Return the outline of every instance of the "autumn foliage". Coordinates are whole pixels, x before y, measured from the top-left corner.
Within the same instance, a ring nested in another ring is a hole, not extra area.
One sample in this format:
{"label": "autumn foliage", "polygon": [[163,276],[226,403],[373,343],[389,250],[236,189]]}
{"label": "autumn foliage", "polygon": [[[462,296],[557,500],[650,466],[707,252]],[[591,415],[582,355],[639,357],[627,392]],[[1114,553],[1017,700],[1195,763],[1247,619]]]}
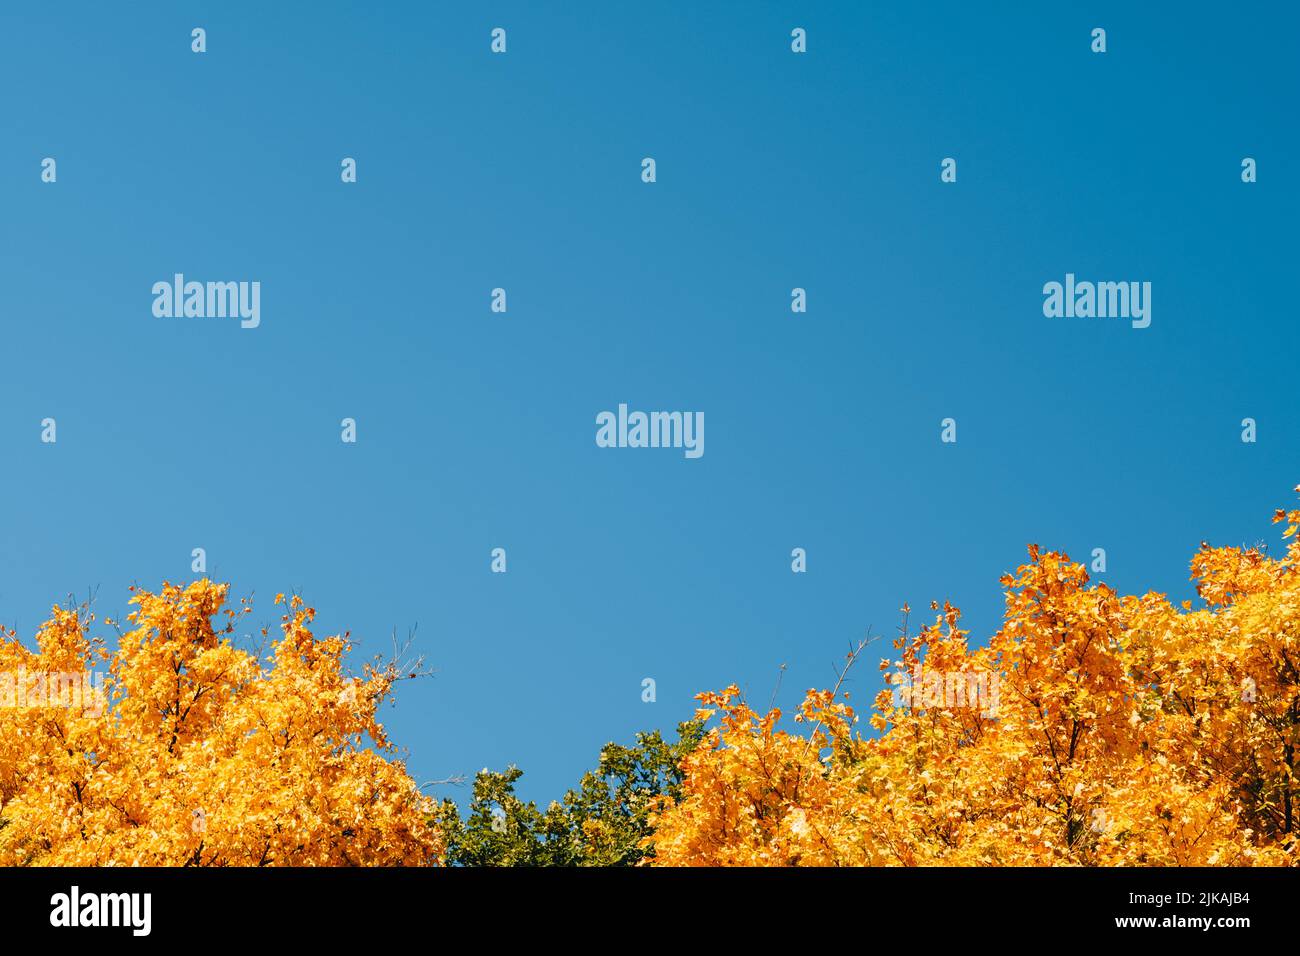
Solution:
{"label": "autumn foliage", "polygon": [[[672,744],[656,733],[640,735],[636,748],[607,745],[594,772],[544,811],[514,795],[519,770],[479,774],[466,818],[450,800],[436,805],[411,780],[375,714],[406,669],[378,660],[353,679],[344,671],[348,637],[314,638],[312,609],[292,597],[270,646],[241,648],[232,635],[252,606],[226,607],[227,587],[207,580],[137,594],[113,650],[94,635],[89,607],[55,607],[31,651],[7,631],[0,648],[0,865],[661,865],[1037,866],[1294,865],[1299,861],[1300,793],[1296,778],[1300,725],[1300,510],[1276,512],[1289,544],[1281,558],[1256,548],[1200,548],[1190,564],[1200,601],[1175,604],[1159,593],[1123,597],[1063,555],[1030,547],[1030,561],[1005,578],[1006,619],[985,646],[971,646],[957,609],[944,604],[918,632],[902,626],[863,724],[843,687],[809,691],[789,730],[779,710],[754,711],[735,688],[699,695],[703,706]],[[103,675],[103,707],[71,706],[56,694],[32,695],[32,675],[79,675],[93,670]]]}
{"label": "autumn foliage", "polygon": [[[779,729],[780,711],[754,712],[735,688],[703,695],[700,717],[718,718],[701,747],[685,758],[681,796],[664,804],[653,822],[656,865],[1295,865],[1300,811],[1296,769],[1300,738],[1300,511],[1277,512],[1291,542],[1284,558],[1272,559],[1261,549],[1201,547],[1191,565],[1203,607],[1173,606],[1163,595],[1121,596],[1060,554],[1030,549],[1031,562],[1005,578],[1006,621],[986,647],[970,648],[955,607],[940,607],[932,624],[894,640],[895,656],[879,663],[889,686],[875,697],[869,722],[877,733],[863,734],[845,693],[811,691],[794,719],[809,728],[803,735]],[[996,708],[970,707],[936,693],[927,699],[897,692],[919,669],[924,673],[997,676]]]}
{"label": "autumn foliage", "polygon": [[[398,676],[392,664],[366,667],[363,678],[348,679],[341,667],[350,642],[341,636],[317,640],[308,629],[315,612],[295,596],[287,603],[278,638],[265,654],[235,647],[235,623],[252,607],[224,608],[228,587],[204,579],[183,587],[166,584],[160,593],[138,592],[114,651],[89,634],[94,617],[86,607],[55,608],[31,652],[10,633],[0,647],[0,669],[7,677],[8,706],[0,708],[0,865],[243,865],[424,864],[440,860],[440,835],[429,823],[434,808],[391,754],[392,746],[375,714]],[[74,697],[77,688],[63,687],[63,702],[31,693],[50,684],[50,675],[81,673],[103,668],[103,707]],[[27,696],[14,707],[15,673],[20,675]]]}

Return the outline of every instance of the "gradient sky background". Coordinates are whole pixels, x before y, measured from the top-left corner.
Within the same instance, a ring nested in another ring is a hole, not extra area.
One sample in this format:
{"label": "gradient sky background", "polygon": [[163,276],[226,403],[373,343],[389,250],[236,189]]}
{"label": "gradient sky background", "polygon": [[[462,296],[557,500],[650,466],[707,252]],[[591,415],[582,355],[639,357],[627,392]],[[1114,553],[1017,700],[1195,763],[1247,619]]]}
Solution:
{"label": "gradient sky background", "polygon": [[[1296,50],[1300,18],[1293,6],[1054,4],[1001,16],[964,4],[748,3],[58,3],[6,8],[0,33],[0,388],[0,619],[29,639],[55,599],[98,586],[100,614],[124,612],[128,585],[190,580],[191,548],[206,547],[210,574],[256,600],[255,622],[277,621],[273,593],[298,589],[319,611],[319,634],[351,629],[366,657],[414,624],[436,678],[404,685],[385,719],[419,781],[519,763],[522,795],[545,802],[573,784],[605,743],[688,718],[695,693],[737,682],[761,705],[788,664],[778,702],[789,709],[868,628],[891,634],[901,605],[951,599],[981,642],[1000,621],[999,575],[1020,563],[1031,540],[1081,559],[1106,547],[1112,587],[1192,597],[1187,565],[1198,543],[1280,542],[1269,518],[1300,480],[1300,417],[1295,399]],[[596,448],[594,416],[616,406],[705,412],[706,454]],[[1085,279],[1151,281],[1153,322],[1043,318],[1041,285],[1070,271]],[[153,317],[150,286],[178,271],[195,280],[260,280],[263,323]],[[882,685],[871,652],[850,686],[863,699]],[[509,290],[508,315],[488,311],[493,286]],[[808,288],[808,314],[789,312],[791,287]],[[508,548],[509,573],[489,573],[489,551]],[[493,26],[508,29],[509,53],[489,54]],[[341,157],[358,159],[359,183],[339,182]],[[939,421],[957,418],[959,443],[940,444]],[[58,445],[39,443],[43,417],[58,419]],[[339,420],[357,418],[359,443],[340,443]],[[1259,183],[1240,182],[1241,157],[1258,159]],[[808,54],[789,52],[792,27],[808,29]],[[58,184],[39,182],[42,157],[58,159]],[[1107,28],[1109,53],[1090,53],[1092,27]],[[208,53],[190,53],[192,27],[208,29]],[[944,156],[958,158],[958,183],[939,182]],[[794,546],[808,549],[808,574],[790,573]],[[1258,420],[1258,444],[1240,442],[1242,417]],[[657,159],[658,183],[640,182],[641,157]],[[640,700],[645,676],[658,681],[657,703]]]}

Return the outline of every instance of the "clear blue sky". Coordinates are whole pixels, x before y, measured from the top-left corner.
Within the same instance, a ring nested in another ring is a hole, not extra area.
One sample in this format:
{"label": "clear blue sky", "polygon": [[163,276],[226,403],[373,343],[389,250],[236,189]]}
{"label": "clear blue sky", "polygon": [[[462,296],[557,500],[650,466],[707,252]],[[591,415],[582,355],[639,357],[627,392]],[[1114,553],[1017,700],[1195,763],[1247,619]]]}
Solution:
{"label": "clear blue sky", "polygon": [[[0,16],[0,275],[0,619],[29,638],[56,598],[98,585],[100,613],[121,613],[129,585],[188,580],[193,547],[271,622],[273,593],[298,589],[318,608],[322,634],[350,628],[368,655],[414,624],[436,678],[405,686],[386,720],[420,781],[519,763],[524,796],[546,801],[576,781],[604,743],[689,717],[695,693],[737,682],[762,704],[787,663],[779,702],[789,708],[868,627],[889,633],[903,604],[951,599],[982,641],[1000,620],[999,575],[1020,563],[1031,540],[1079,558],[1106,547],[1111,586],[1188,597],[1187,564],[1198,542],[1278,541],[1268,518],[1300,479],[1295,278],[1297,14],[1293,6],[1026,4],[1013,17],[961,4],[661,2],[281,4],[243,2],[11,5]],[[234,320],[154,318],[150,287],[179,271],[196,280],[259,280],[262,326],[243,331]],[[618,406],[705,412],[706,454],[595,447],[595,414]],[[1152,324],[1043,317],[1041,286],[1065,277],[1152,282]],[[880,687],[873,654],[853,686],[862,698]],[[507,548],[509,573],[489,573],[491,548]],[[489,30],[507,28],[508,53],[489,53]],[[790,313],[793,286],[808,289],[808,314]],[[808,573],[790,573],[791,548],[807,548]],[[508,289],[508,314],[488,311],[495,286]],[[942,158],[958,159],[958,183],[939,182]],[[42,418],[57,418],[58,444],[40,443]],[[358,444],[340,442],[341,418],[358,420]],[[358,160],[358,183],[340,183],[342,157]],[[958,443],[940,444],[942,418],[958,420]],[[793,27],[808,30],[808,54],[789,51]],[[1258,159],[1259,182],[1240,182],[1244,156]],[[207,54],[189,51],[194,26],[207,28]],[[1089,52],[1095,26],[1107,29],[1108,53]],[[1258,420],[1258,443],[1239,440],[1245,416]],[[640,182],[644,156],[656,158],[658,183]],[[58,182],[39,181],[45,156],[57,158]],[[642,678],[657,680],[658,702],[641,702]]]}

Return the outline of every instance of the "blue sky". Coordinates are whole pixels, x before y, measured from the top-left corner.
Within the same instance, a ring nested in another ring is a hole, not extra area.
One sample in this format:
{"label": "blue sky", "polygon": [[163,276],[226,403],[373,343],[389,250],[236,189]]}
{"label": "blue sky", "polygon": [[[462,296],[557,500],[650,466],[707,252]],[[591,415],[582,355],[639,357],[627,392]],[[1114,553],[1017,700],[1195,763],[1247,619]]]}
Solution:
{"label": "blue sky", "polygon": [[[519,763],[524,796],[549,801],[592,765],[602,744],[687,718],[696,692],[736,682],[764,704],[786,663],[779,702],[789,709],[867,629],[891,633],[903,602],[953,601],[981,641],[1000,620],[999,575],[1020,563],[1031,540],[1081,559],[1104,546],[1110,586],[1191,597],[1186,568],[1197,543],[1277,542],[1269,517],[1300,480],[1300,429],[1289,358],[1297,349],[1293,254],[1297,209],[1294,8],[1064,4],[1004,16],[960,4],[750,3],[60,4],[7,9],[0,35],[0,256],[4,307],[0,338],[0,620],[30,637],[54,600],[98,586],[100,613],[121,613],[129,585],[191,580],[191,549],[205,547],[211,575],[256,599],[256,622],[277,620],[270,597],[296,588],[319,610],[320,633],[351,630],[367,656],[413,625],[436,678],[407,685],[385,719],[419,781]],[[153,317],[151,285],[179,271],[193,280],[259,280],[262,323]],[[705,412],[707,453],[595,447],[595,415],[618,407]],[[1152,323],[1043,317],[1042,285],[1065,277],[1152,282]],[[862,698],[881,686],[872,655],[851,685]],[[492,548],[507,548],[509,573],[489,573]],[[508,30],[508,53],[490,54],[489,30]],[[508,290],[508,314],[489,312],[491,288]],[[808,54],[790,53],[791,28],[808,30]],[[791,548],[807,549],[808,573],[790,573]],[[342,157],[357,159],[358,183],[340,183]],[[57,418],[58,443],[40,443],[42,418]],[[939,182],[942,158],[958,159],[958,182]],[[942,418],[958,420],[957,444],[939,442]],[[808,313],[790,313],[794,286],[808,289]],[[341,418],[357,419],[358,443],[340,442]],[[1244,156],[1258,160],[1259,182],[1240,182]],[[190,52],[193,27],[207,29],[208,53]],[[1107,53],[1090,52],[1090,30],[1107,29]],[[57,158],[58,182],[39,181],[45,156]],[[1245,416],[1258,421],[1257,443],[1239,440]],[[641,702],[642,678],[657,680],[657,702]],[[654,185],[639,178],[644,156],[658,162]]]}

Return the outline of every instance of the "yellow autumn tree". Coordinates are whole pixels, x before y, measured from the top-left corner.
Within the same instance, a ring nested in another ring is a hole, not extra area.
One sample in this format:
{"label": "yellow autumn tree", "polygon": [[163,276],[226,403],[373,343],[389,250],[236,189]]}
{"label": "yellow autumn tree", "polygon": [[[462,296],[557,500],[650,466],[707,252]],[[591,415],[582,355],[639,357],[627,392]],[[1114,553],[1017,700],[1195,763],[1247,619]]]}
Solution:
{"label": "yellow autumn tree", "polygon": [[741,700],[737,687],[701,695],[701,717],[719,719],[702,744],[685,759],[681,799],[665,802],[653,820],[654,865],[1294,865],[1298,862],[1300,719],[1300,510],[1276,512],[1290,542],[1284,557],[1273,559],[1260,548],[1200,548],[1191,566],[1203,606],[1173,605],[1163,595],[1121,596],[1062,555],[1030,547],[1030,562],[1004,578],[1006,619],[986,647],[970,648],[956,608],[938,605],[933,623],[893,641],[896,655],[879,663],[887,685],[873,700],[873,734],[863,734],[846,692],[810,691],[795,719],[810,727],[806,735],[778,729],[779,710],[760,715]]}
{"label": "yellow autumn tree", "polygon": [[346,676],[342,661],[352,646],[346,636],[316,639],[309,628],[315,613],[296,596],[287,601],[279,632],[266,657],[233,644],[236,624],[252,607],[225,608],[228,586],[203,579],[184,587],[167,584],[157,593],[138,591],[114,650],[89,633],[95,619],[88,607],[55,607],[29,650],[9,631],[0,645],[0,851],[0,865],[418,865],[438,862],[442,854],[441,836],[430,824],[435,808],[407,774],[375,713],[401,675],[396,661],[368,664],[359,679]]}

